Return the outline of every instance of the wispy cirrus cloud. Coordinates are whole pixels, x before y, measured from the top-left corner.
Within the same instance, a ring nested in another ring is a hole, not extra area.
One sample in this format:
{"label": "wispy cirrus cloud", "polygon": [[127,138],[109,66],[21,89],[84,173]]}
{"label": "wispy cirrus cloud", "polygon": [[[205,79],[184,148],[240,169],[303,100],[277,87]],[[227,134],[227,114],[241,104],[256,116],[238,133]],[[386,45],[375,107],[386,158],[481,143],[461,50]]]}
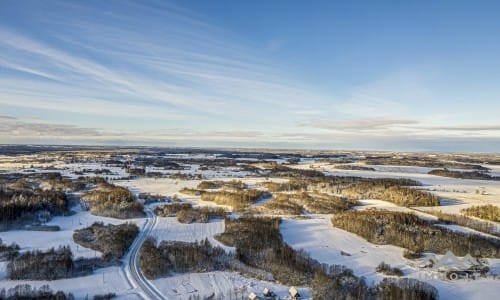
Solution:
{"label": "wispy cirrus cloud", "polygon": [[0,120],[16,120],[17,118],[12,116],[6,115],[0,115]]}
{"label": "wispy cirrus cloud", "polygon": [[496,124],[484,125],[474,125],[468,124],[470,125],[465,125],[443,126],[433,126],[426,127],[424,128],[432,130],[449,131],[470,131],[474,132],[487,131],[500,131],[500,125]]}
{"label": "wispy cirrus cloud", "polygon": [[331,121],[327,120],[312,120],[307,123],[302,124],[306,126],[324,129],[337,130],[375,130],[385,129],[397,126],[403,126],[419,124],[419,122],[415,120],[407,119],[397,119],[375,118],[369,118],[367,119],[357,119],[340,122]]}
{"label": "wispy cirrus cloud", "polygon": [[[282,70],[258,53],[246,42],[188,12],[170,4],[153,5],[128,1],[119,1],[119,9],[109,10],[96,8],[77,3],[63,3],[51,2],[39,12],[32,12],[34,21],[39,23],[47,37],[41,39],[0,24],[0,67],[20,73],[13,81],[11,76],[3,76],[0,69],[0,102],[18,105],[9,98],[13,95],[25,94],[25,85],[38,87],[30,90],[29,101],[36,107],[46,103],[48,94],[82,109],[86,113],[92,113],[75,99],[98,99],[119,108],[130,103],[137,105],[154,106],[156,111],[184,113],[193,116],[204,114],[220,115],[229,109],[235,114],[245,115],[250,111],[255,112],[267,105],[278,107],[282,109],[304,107],[303,98],[314,102],[325,97],[296,82]],[[58,11],[68,8],[68,14],[54,13],[51,8]],[[111,4],[104,3],[105,7],[115,7]],[[42,85],[32,85],[41,81]],[[130,24],[142,24],[137,27]]]}

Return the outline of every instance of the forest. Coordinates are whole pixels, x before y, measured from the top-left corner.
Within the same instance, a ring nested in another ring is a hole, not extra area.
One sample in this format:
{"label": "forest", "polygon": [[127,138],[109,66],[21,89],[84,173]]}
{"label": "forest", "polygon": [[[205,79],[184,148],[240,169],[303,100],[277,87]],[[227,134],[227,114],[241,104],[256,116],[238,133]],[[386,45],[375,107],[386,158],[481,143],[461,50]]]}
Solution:
{"label": "forest", "polygon": [[472,206],[461,210],[461,212],[465,214],[467,216],[476,217],[478,218],[496,222],[500,222],[500,207],[489,204],[489,205]]}
{"label": "forest", "polygon": [[7,265],[7,278],[13,280],[54,280],[64,278],[69,278],[74,276],[74,271],[73,254],[68,246],[62,246],[56,249],[52,248],[44,252],[38,250],[28,251],[18,255],[14,258],[10,259]]}
{"label": "forest", "polygon": [[134,223],[127,223],[116,225],[109,224],[105,225],[101,222],[97,222],[88,227],[77,230],[73,233],[73,238],[76,243],[84,247],[99,251],[103,253],[102,258],[107,261],[112,261],[117,262],[128,250],[139,232],[139,228]]}
{"label": "forest", "polygon": [[235,211],[240,211],[246,208],[260,199],[267,196],[271,196],[269,194],[263,191],[254,189],[248,190],[226,191],[203,192],[201,195],[201,200],[206,201],[214,202],[219,205],[223,205],[232,206]]}
{"label": "forest", "polygon": [[461,169],[468,169],[482,171],[488,171],[489,169],[477,164],[464,163],[460,162],[448,161],[433,157],[411,156],[404,156],[402,157],[368,157],[364,162],[368,165],[384,165],[407,166],[413,166],[433,168]]}
{"label": "forest", "polygon": [[218,247],[213,247],[208,240],[193,243],[189,243],[177,241],[162,241],[158,246],[156,240],[149,238],[142,245],[139,256],[139,263],[142,271],[147,279],[153,279],[174,273],[199,272],[206,272],[226,269],[228,262],[228,256],[222,248]]}
{"label": "forest", "polygon": [[244,183],[242,181],[238,180],[224,181],[218,180],[216,181],[203,181],[198,184],[197,189],[203,190],[208,189],[219,189],[238,190],[243,190],[248,188],[248,186]]}
{"label": "forest", "polygon": [[438,176],[446,177],[463,179],[484,180],[500,180],[500,177],[493,176],[487,173],[479,171],[459,171],[444,169],[435,169],[437,170],[432,170],[428,172],[428,174]]}
{"label": "forest", "polygon": [[306,252],[289,247],[283,240],[279,229],[280,219],[267,217],[241,217],[234,220],[226,218],[226,227],[225,232],[219,235],[216,239],[227,245],[236,247],[236,259],[249,265],[261,268],[272,273],[275,279],[285,284],[292,285],[307,285],[311,286],[314,299],[326,300],[335,299],[438,299],[438,291],[432,286],[414,279],[410,280],[405,279],[399,280],[384,281],[378,285],[367,286],[363,278],[357,278],[350,269],[340,265],[331,265],[321,264],[309,256]]}
{"label": "forest", "polygon": [[[386,178],[368,178],[344,176],[329,176],[301,177],[304,170],[291,177],[289,181],[284,183],[266,182],[261,184],[271,192],[282,191],[311,191],[319,193],[332,193],[351,200],[368,199],[377,199],[391,202],[403,206],[439,206],[439,198],[431,193],[410,187],[421,186],[421,182],[402,178],[398,179]],[[292,172],[293,169],[288,171]]]}
{"label": "forest", "polygon": [[154,207],[155,214],[162,217],[176,217],[180,223],[205,223],[213,219],[224,218],[227,212],[224,208],[218,207],[194,207],[189,203],[174,203]]}
{"label": "forest", "polygon": [[43,285],[38,288],[32,286],[28,284],[20,284],[12,288],[6,289],[4,288],[0,289],[0,300],[58,300],[73,300],[76,298],[70,293],[66,294],[62,291],[55,292],[51,289],[49,285]]}
{"label": "forest", "polygon": [[0,237],[0,262],[4,261],[9,260],[15,257],[19,254],[20,247],[19,245],[15,243],[11,243],[10,245],[5,244]]}
{"label": "forest", "polygon": [[91,191],[82,194],[82,198],[89,207],[92,214],[100,216],[117,218],[120,219],[137,218],[145,216],[143,206],[140,202],[136,201],[136,197],[126,188],[111,184],[104,180],[97,183],[97,188]]}
{"label": "forest", "polygon": [[384,262],[382,262],[377,266],[375,271],[386,275],[393,276],[402,276],[405,274],[398,268],[392,267],[388,264]]}
{"label": "forest", "polygon": [[371,167],[368,167],[360,165],[344,164],[340,164],[333,166],[337,169],[348,170],[352,170],[369,171],[375,171],[375,169]]}
{"label": "forest", "polygon": [[298,192],[296,193],[274,193],[270,201],[262,205],[258,206],[256,210],[265,213],[275,215],[299,215],[303,214],[304,210],[310,213],[331,214],[341,212],[351,208],[359,203],[357,201],[324,193],[306,192]]}
{"label": "forest", "polygon": [[19,181],[17,183],[9,186],[0,185],[0,223],[9,224],[20,219],[25,219],[35,221],[39,219],[37,214],[42,212],[44,217],[43,220],[47,221],[53,216],[66,214],[68,211],[68,201],[65,193],[60,190],[42,190],[44,189],[22,186],[18,185]]}
{"label": "forest", "polygon": [[[484,221],[475,219],[468,216],[461,215],[457,214],[452,214],[444,213],[440,211],[425,211],[425,213],[431,214],[437,217],[440,222],[447,224],[455,224],[461,226],[467,227],[475,230],[481,232],[489,234],[500,237],[500,233],[497,229],[495,225],[489,222]],[[493,206],[492,211],[490,211],[490,215],[494,220],[496,215],[491,214],[497,207]],[[497,212],[497,217],[500,212]],[[464,210],[461,212],[465,214]]]}
{"label": "forest", "polygon": [[349,211],[335,215],[331,219],[333,226],[337,227],[356,234],[375,244],[389,244],[405,248],[416,253],[429,252],[443,254],[449,250],[459,256],[463,256],[469,254],[492,258],[500,258],[500,240],[498,239],[485,237],[480,235],[470,234],[454,231],[435,225],[428,221],[421,219],[417,215],[410,213],[387,211],[372,209],[360,211]]}

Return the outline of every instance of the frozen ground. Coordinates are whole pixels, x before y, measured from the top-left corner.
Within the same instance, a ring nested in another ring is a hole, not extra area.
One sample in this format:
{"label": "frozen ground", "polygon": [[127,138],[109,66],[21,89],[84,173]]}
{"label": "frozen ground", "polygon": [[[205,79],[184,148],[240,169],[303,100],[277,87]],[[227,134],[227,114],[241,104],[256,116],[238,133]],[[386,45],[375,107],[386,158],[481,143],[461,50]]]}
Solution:
{"label": "frozen ground", "polygon": [[84,228],[89,226],[95,222],[102,222],[106,224],[119,224],[127,222],[132,222],[141,227],[144,221],[143,219],[134,219],[124,220],[95,216],[87,211],[82,211],[78,205],[71,209],[77,212],[71,216],[53,218],[47,225],[59,225],[62,230],[53,232],[47,232],[20,230],[12,230],[4,232],[0,232],[0,236],[3,241],[8,244],[13,242],[18,243],[21,247],[21,251],[33,250],[35,249],[46,250],[55,247],[69,245],[75,257],[90,257],[99,256],[100,252],[85,248],[80,246],[74,242],[72,237],[74,230]]}
{"label": "frozen ground", "polygon": [[224,232],[224,220],[213,220],[207,223],[197,223],[187,224],[179,223],[175,217],[166,217],[168,218],[158,217],[158,222],[152,232],[152,236],[156,238],[159,241],[165,240],[172,241],[180,241],[189,242],[202,241],[208,238],[208,239],[212,245],[221,246],[227,251],[233,252],[235,248],[225,246],[213,238],[217,234]]}
{"label": "frozen ground", "polygon": [[[309,219],[284,219],[280,228],[285,241],[295,248],[307,250],[312,257],[324,263],[345,265],[353,270],[357,276],[366,276],[368,284],[379,281],[384,277],[373,270],[382,261],[402,269],[406,276],[427,281],[438,289],[442,299],[496,299],[500,293],[500,280],[488,279],[451,281],[432,278],[433,274],[428,274],[417,267],[415,263],[402,257],[403,248],[387,245],[374,245],[355,235],[333,227],[327,215],[311,215]],[[306,160],[308,162],[294,167],[308,169],[312,166],[316,169],[332,175],[341,175],[371,177],[401,177],[414,179],[424,183],[423,188],[447,199],[438,207],[411,209],[399,207],[391,203],[374,199],[361,200],[361,205],[354,209],[364,209],[372,207],[401,211],[412,211],[425,218],[436,219],[422,211],[429,209],[438,209],[448,213],[459,213],[460,209],[473,205],[484,204],[500,205],[500,181],[464,180],[427,175],[430,168],[395,166],[373,166],[377,171],[339,170],[332,165]],[[37,164],[34,156],[25,156],[23,161],[15,161],[11,157],[0,156],[0,172],[60,171],[64,176],[77,177],[73,172],[85,169],[95,170],[105,168],[112,170],[113,175],[100,175],[114,178],[113,183],[130,188],[135,193],[145,192],[167,196],[178,195],[181,200],[191,202],[196,205],[215,205],[214,203],[201,201],[199,196],[184,195],[178,191],[184,187],[195,188],[201,180],[183,180],[164,178],[140,178],[129,180],[115,180],[128,176],[122,168],[104,166],[97,162],[73,163],[60,162]],[[247,278],[232,272],[208,272],[210,273],[181,274],[156,280],[154,284],[170,299],[186,299],[191,295],[209,296],[214,293],[228,295],[229,291],[261,292],[264,287],[271,288],[281,296],[285,296],[289,287]],[[117,224],[126,221],[109,218],[97,217],[76,207],[77,214],[67,217],[56,217],[47,225],[60,225],[61,232],[40,232],[19,230],[0,232],[0,237],[7,243],[16,242],[20,244],[23,251],[33,249],[46,249],[69,244],[75,256],[92,257],[100,253],[80,247],[72,241],[73,230],[85,227],[96,221]],[[138,299],[137,291],[129,285],[122,269],[118,267],[101,269],[91,276],[47,282],[5,280],[6,263],[0,263],[0,287],[12,287],[21,283],[28,283],[39,286],[47,283],[55,290],[61,289],[73,293],[80,299],[88,295],[116,292],[122,299]],[[217,220],[204,224],[181,224],[174,218],[159,218],[151,234],[159,240],[174,240],[190,242],[207,238],[215,245],[223,246],[212,237],[224,231],[224,220]],[[241,180],[253,187],[266,178],[255,177],[234,167],[202,171],[197,164],[191,164],[187,170],[161,170],[149,167],[147,171],[159,171],[166,173],[202,174],[208,180]],[[213,155],[198,154],[190,156],[186,154],[173,154],[165,157],[200,158],[218,158]],[[490,268],[500,274],[500,260],[490,260]],[[454,225],[445,225],[452,230],[470,232],[474,230]],[[500,176],[500,166],[486,165],[492,170],[491,175]],[[144,219],[130,220],[140,226],[144,225]],[[302,288],[301,293],[307,296],[311,292]],[[235,251],[230,247],[223,247],[228,251]],[[341,255],[341,250],[351,255]],[[96,175],[91,171],[85,175]],[[477,193],[478,190],[487,194]]]}
{"label": "frozen ground", "polygon": [[[247,295],[252,292],[258,295],[261,294],[264,288],[270,289],[283,299],[288,295],[289,286],[252,279],[245,277],[233,272],[209,272],[207,273],[202,273],[180,274],[165,278],[154,280],[154,284],[170,299],[188,299],[188,297],[198,295],[203,299],[214,294],[223,297],[223,299],[229,299],[230,295],[243,294]],[[310,297],[310,291],[306,288],[298,288],[300,294],[305,298]]]}
{"label": "frozen ground", "polygon": [[[376,267],[382,260],[394,267],[398,267],[404,272],[405,276],[426,281],[438,288],[440,299],[475,299],[479,300],[486,299],[496,299],[500,291],[500,279],[457,280],[453,281],[432,278],[437,275],[420,270],[416,264],[406,259],[402,256],[404,249],[399,247],[388,245],[375,245],[370,243],[358,236],[332,226],[327,215],[316,215],[310,219],[300,220],[284,219],[280,228],[285,241],[295,249],[303,249],[310,253],[311,257],[323,263],[345,265],[352,269],[355,275],[366,277],[368,283],[381,281],[384,276],[374,271]],[[500,272],[500,259],[489,259],[490,268],[495,272]],[[350,256],[342,255],[341,251],[347,252]]]}
{"label": "frozen ground", "polygon": [[55,291],[60,290],[73,293],[76,299],[83,299],[88,295],[90,299],[96,294],[115,293],[122,296],[121,299],[138,299],[139,297],[135,292],[128,284],[124,274],[120,267],[110,267],[96,270],[94,274],[87,276],[69,279],[65,279],[50,281],[37,281],[15,280],[0,280],[0,289],[4,288],[8,289],[20,284],[29,284],[38,287],[47,284]]}

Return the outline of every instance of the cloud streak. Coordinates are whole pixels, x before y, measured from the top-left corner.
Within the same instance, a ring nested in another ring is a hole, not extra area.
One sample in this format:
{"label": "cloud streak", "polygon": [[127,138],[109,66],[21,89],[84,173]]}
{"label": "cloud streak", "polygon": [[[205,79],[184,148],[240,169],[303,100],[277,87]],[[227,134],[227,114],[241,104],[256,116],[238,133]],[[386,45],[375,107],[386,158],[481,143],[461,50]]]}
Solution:
{"label": "cloud streak", "polygon": [[342,122],[333,122],[325,120],[313,120],[308,123],[304,124],[304,125],[317,128],[335,130],[376,130],[385,129],[393,127],[410,125],[414,125],[419,123],[418,121],[409,119],[397,119],[375,118],[370,118],[366,119],[361,119],[349,120]]}

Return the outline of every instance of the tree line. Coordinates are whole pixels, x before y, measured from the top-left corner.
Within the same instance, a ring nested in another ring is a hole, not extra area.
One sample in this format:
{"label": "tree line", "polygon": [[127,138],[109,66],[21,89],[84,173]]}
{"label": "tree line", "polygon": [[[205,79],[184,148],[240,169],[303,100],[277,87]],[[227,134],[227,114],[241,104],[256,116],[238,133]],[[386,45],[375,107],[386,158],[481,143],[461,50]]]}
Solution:
{"label": "tree line", "polygon": [[489,204],[487,205],[472,206],[461,210],[461,212],[465,214],[467,216],[475,217],[495,222],[500,222],[500,207]]}
{"label": "tree line", "polygon": [[389,244],[403,247],[416,253],[429,252],[443,254],[450,250],[461,257],[467,254],[478,255],[485,257],[500,258],[500,240],[495,238],[490,238],[480,235],[470,234],[454,231],[435,225],[429,221],[424,220],[412,213],[398,212],[371,209],[360,211],[349,211],[335,215],[331,219],[332,225],[356,234],[375,244]]}
{"label": "tree line", "polygon": [[225,209],[220,207],[194,207],[189,203],[174,203],[154,207],[155,214],[162,217],[176,217],[180,223],[206,223],[212,219],[223,218],[227,213]]}

